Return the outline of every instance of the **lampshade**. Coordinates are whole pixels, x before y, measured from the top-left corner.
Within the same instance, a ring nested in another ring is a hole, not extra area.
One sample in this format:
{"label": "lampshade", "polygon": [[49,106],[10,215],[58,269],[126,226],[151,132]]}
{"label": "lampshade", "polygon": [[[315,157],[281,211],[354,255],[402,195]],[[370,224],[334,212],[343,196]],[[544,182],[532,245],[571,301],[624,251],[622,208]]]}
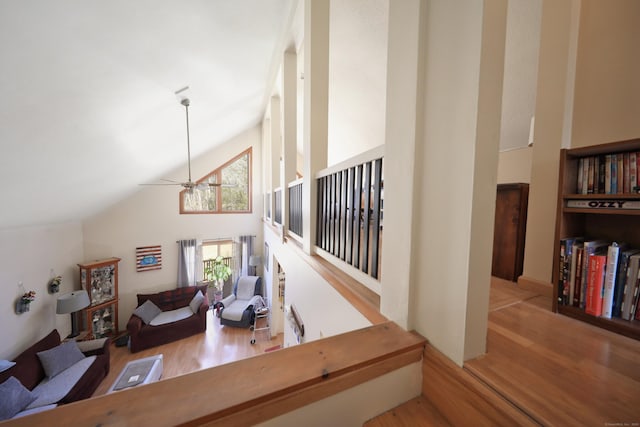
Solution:
{"label": "lampshade", "polygon": [[86,307],[90,304],[89,296],[85,290],[81,290],[79,291],[75,291],[61,296],[57,299],[57,303],[56,314],[63,314],[72,313],[80,310]]}
{"label": "lampshade", "polygon": [[257,255],[251,255],[249,259],[249,266],[255,267],[261,264],[261,256]]}

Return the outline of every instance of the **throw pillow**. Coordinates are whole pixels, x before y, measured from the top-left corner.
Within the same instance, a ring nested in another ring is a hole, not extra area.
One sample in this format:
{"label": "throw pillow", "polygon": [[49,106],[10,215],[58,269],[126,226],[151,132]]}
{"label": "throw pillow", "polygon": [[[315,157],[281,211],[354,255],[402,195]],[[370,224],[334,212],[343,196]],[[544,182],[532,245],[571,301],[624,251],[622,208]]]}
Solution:
{"label": "throw pillow", "polygon": [[21,382],[12,376],[0,385],[0,396],[3,396],[0,400],[0,420],[5,420],[11,418],[20,412],[36,399],[36,395],[23,386]]}
{"label": "throw pillow", "polygon": [[141,305],[135,309],[133,313],[142,319],[145,324],[149,324],[156,316],[162,312],[162,310],[149,300],[147,300]]}
{"label": "throw pillow", "polygon": [[80,350],[76,342],[74,340],[61,344],[48,350],[37,353],[44,370],[46,376],[51,378],[70,367],[79,361],[85,358],[84,354]]}
{"label": "throw pillow", "polygon": [[16,364],[16,362],[11,361],[2,359],[1,361],[0,359],[0,372],[2,372],[10,368]]}
{"label": "throw pillow", "polygon": [[195,295],[191,301],[189,305],[194,314],[197,314],[200,306],[201,306],[205,299],[205,297],[204,296],[200,290],[198,290],[198,291]]}

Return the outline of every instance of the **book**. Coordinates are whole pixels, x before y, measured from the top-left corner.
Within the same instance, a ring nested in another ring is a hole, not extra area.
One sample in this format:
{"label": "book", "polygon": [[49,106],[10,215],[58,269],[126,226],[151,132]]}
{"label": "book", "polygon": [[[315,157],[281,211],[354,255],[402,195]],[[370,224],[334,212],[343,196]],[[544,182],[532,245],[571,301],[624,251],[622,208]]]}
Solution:
{"label": "book", "polygon": [[590,158],[586,157],[588,158],[584,158],[583,174],[581,194],[588,194],[588,188],[589,166],[589,160]]}
{"label": "book", "polygon": [[578,161],[578,170],[577,183],[576,194],[582,194],[583,183],[584,169],[585,158],[580,158]]}
{"label": "book", "polygon": [[623,193],[630,193],[630,153],[623,153]]}
{"label": "book", "polygon": [[640,253],[640,249],[628,249],[620,251],[618,263],[616,282],[614,290],[614,294],[612,312],[612,317],[621,317],[621,313],[622,301],[624,293],[624,290],[629,262],[629,258],[636,253]]}
{"label": "book", "polygon": [[560,254],[558,286],[558,303],[565,305],[572,305],[572,294],[570,290],[571,265],[573,249],[574,244],[577,240],[582,241],[583,239],[579,237],[571,237],[567,238],[560,239]]}
{"label": "book", "polygon": [[635,152],[631,152],[630,155],[630,162],[629,160],[630,168],[630,192],[635,192],[635,190],[638,184],[637,183],[637,153]]}
{"label": "book", "polygon": [[635,190],[636,193],[640,193],[640,152],[636,152],[636,182],[637,182]]}
{"label": "book", "polygon": [[602,155],[598,157],[599,170],[598,168],[598,184],[596,193],[603,194],[605,193],[605,189],[606,169],[605,171],[606,164],[606,160],[604,155]]}
{"label": "book", "polygon": [[575,255],[575,271],[574,275],[575,279],[569,286],[573,285],[573,292],[570,294],[573,295],[573,307],[579,307],[580,303],[580,296],[583,266],[584,242],[579,242],[574,245],[573,252]]}
{"label": "book", "polygon": [[584,241],[583,265],[582,272],[580,296],[579,304],[580,308],[585,308],[587,289],[589,258],[594,255],[600,255],[605,254],[609,244],[602,240]]}
{"label": "book", "polygon": [[631,210],[635,210],[640,209],[640,200],[616,200],[612,199],[600,200],[592,199],[594,200],[582,199],[569,199],[566,203],[566,208],[593,209],[613,209],[622,210],[626,209]]}
{"label": "book", "polygon": [[633,297],[630,312],[629,320],[633,320],[636,317],[638,309],[638,304],[640,296],[640,276],[639,278],[636,282],[634,289]]}
{"label": "book", "polygon": [[609,194],[616,194],[617,192],[617,155],[615,154],[611,154],[611,193]]}
{"label": "book", "polygon": [[605,157],[605,194],[611,194],[611,155],[608,153]]}
{"label": "book", "polygon": [[621,194],[625,191],[623,191],[624,179],[624,157],[622,153],[619,153],[617,156],[618,163],[617,164],[617,194]]}
{"label": "book", "polygon": [[623,296],[621,310],[621,318],[625,320],[631,320],[631,308],[633,304],[638,278],[638,272],[640,264],[640,254],[635,254],[630,257],[623,293]]}
{"label": "book", "polygon": [[599,317],[602,313],[602,293],[604,282],[605,272],[605,268],[607,261],[607,256],[594,254],[589,259],[587,283],[587,292],[585,298],[585,312],[588,314]]}
{"label": "book", "polygon": [[589,157],[588,159],[587,157],[588,165],[588,172],[587,193],[585,194],[593,194],[594,192],[595,169],[595,158],[593,157]]}
{"label": "book", "polygon": [[576,281],[580,281],[582,274],[578,275],[578,271],[582,271],[582,252],[584,249],[584,240],[581,238],[575,241],[571,249],[571,271],[569,275],[569,305],[579,306],[580,300],[580,295],[579,291],[577,301],[575,295],[576,293]]}
{"label": "book", "polygon": [[621,247],[616,242],[612,242],[608,249],[606,260],[606,270],[602,294],[602,305],[601,316],[605,318],[611,318],[612,314],[617,271],[619,255]]}

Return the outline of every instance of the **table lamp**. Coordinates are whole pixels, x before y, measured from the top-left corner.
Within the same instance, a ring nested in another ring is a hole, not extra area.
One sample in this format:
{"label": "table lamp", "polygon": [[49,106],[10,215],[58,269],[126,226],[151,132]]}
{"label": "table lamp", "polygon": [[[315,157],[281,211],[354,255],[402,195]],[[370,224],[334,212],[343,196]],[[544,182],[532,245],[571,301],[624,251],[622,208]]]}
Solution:
{"label": "table lamp", "polygon": [[256,267],[261,264],[261,256],[257,255],[251,255],[249,258],[249,263],[248,263],[250,267],[253,267],[253,275],[257,274],[256,273]]}
{"label": "table lamp", "polygon": [[90,305],[90,302],[88,294],[84,289],[79,291],[75,291],[61,296],[57,299],[57,303],[56,314],[71,314],[72,331],[68,338],[71,338],[79,335],[77,320],[75,314],[78,311]]}

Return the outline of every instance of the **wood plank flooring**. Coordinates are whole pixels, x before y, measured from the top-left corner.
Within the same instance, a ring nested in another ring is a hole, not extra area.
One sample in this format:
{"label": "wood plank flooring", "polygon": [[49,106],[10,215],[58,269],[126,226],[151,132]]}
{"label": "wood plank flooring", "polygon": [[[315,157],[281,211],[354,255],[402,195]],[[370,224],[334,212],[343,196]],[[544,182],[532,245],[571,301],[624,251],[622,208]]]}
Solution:
{"label": "wood plank flooring", "polygon": [[550,311],[551,303],[549,298],[539,297],[518,289],[513,283],[494,278],[492,285],[486,354],[465,364],[466,369],[525,411],[540,424],[552,426],[573,426],[640,425],[640,342],[621,336]]}
{"label": "wood plank flooring", "polygon": [[[282,333],[270,340],[268,336],[268,331],[256,331],[256,343],[251,346],[250,341],[252,334],[250,330],[220,325],[220,321],[211,309],[207,313],[207,331],[203,334],[199,334],[174,342],[144,350],[137,353],[130,353],[127,347],[119,347],[111,346],[111,362],[110,373],[95,391],[93,397],[105,394],[117,377],[127,362],[158,354],[163,354],[163,374],[161,379],[171,378],[208,368],[259,355],[272,348],[283,345]],[[258,322],[258,327],[263,326]],[[266,318],[259,321],[264,322]]]}
{"label": "wood plank flooring", "polygon": [[[547,426],[640,426],[640,342],[607,331],[552,312],[550,297],[518,288],[514,283],[494,277],[492,281],[486,354],[466,363],[462,371],[477,379],[478,385],[486,387],[487,393],[494,393],[507,400],[527,414],[532,423]],[[508,425],[488,422],[482,411],[464,410],[464,405],[456,404],[468,402],[462,391],[436,387],[444,400],[460,408],[455,422],[442,415],[436,406],[423,395],[367,422],[366,427],[475,425]]]}

